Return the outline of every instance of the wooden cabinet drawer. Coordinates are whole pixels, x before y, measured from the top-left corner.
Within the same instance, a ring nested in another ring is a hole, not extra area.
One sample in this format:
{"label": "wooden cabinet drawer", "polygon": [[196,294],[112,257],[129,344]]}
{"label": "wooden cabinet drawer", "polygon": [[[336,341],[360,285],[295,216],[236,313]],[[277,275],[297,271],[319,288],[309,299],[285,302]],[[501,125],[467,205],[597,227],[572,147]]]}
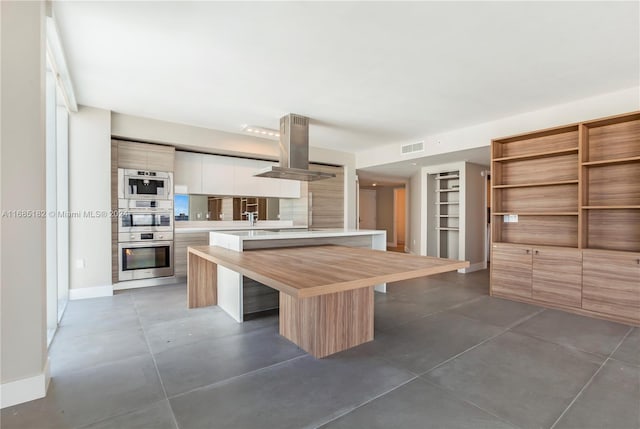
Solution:
{"label": "wooden cabinet drawer", "polygon": [[606,314],[612,314],[635,323],[640,323],[640,253],[583,250],[583,296],[582,303],[584,309]]}
{"label": "wooden cabinet drawer", "polygon": [[174,234],[174,275],[177,277],[185,277],[187,274],[187,248],[190,246],[194,246],[209,245],[209,234],[208,230],[203,232],[183,233],[178,233]]}
{"label": "wooden cabinet drawer", "polygon": [[557,249],[541,247],[533,247],[533,267],[532,298],[540,301],[580,308],[582,299],[582,252],[577,249]]}
{"label": "wooden cabinet drawer", "polygon": [[531,299],[532,277],[532,252],[531,248],[522,246],[507,246],[494,244],[492,248],[491,271],[491,290],[493,294],[526,298]]}

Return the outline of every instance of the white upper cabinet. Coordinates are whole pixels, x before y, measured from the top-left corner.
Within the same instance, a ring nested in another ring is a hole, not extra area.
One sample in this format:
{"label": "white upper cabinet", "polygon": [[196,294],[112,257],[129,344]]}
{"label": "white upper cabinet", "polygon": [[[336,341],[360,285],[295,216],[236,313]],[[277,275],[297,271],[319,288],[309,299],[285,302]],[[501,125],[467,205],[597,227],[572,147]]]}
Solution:
{"label": "white upper cabinet", "polygon": [[276,162],[212,155],[183,152],[178,151],[176,155],[176,163],[174,180],[177,193],[263,197],[300,198],[300,181],[269,178],[255,177],[255,174],[271,165],[276,165]]}
{"label": "white upper cabinet", "polygon": [[202,176],[203,188],[203,193],[211,195],[234,195],[235,179],[235,162],[236,158],[223,156],[209,155],[202,155],[203,159],[203,172]]}
{"label": "white upper cabinet", "polygon": [[202,155],[197,153],[183,152],[177,151],[175,155],[175,171],[174,173],[175,193],[192,194],[199,194],[203,193],[202,186]]}

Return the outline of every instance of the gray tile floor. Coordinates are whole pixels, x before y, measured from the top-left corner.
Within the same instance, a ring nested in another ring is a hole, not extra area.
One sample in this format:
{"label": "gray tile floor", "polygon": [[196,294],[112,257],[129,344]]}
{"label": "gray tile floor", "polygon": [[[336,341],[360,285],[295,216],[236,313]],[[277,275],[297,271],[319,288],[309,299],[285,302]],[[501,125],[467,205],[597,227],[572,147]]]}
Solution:
{"label": "gray tile floor", "polygon": [[640,329],[488,297],[488,272],[465,274],[452,273],[391,284],[387,295],[376,294],[375,341],[322,360],[314,359],[278,335],[277,316],[263,317],[238,325],[217,307],[187,310],[185,284],[130,291],[106,298],[71,302],[50,350],[52,381],[47,398],[1,410],[1,428],[137,428],[162,429],[335,427],[340,428],[587,428],[640,429]]}

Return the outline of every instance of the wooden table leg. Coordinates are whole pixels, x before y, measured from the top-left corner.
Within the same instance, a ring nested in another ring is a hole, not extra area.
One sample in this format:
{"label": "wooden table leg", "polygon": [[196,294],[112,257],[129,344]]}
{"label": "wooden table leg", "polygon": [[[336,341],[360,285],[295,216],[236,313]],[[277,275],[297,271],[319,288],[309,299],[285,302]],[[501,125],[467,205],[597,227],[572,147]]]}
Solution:
{"label": "wooden table leg", "polygon": [[322,358],[372,340],[374,336],[374,286],[307,298],[295,298],[280,291],[280,301],[279,320],[280,334],[317,358]]}
{"label": "wooden table leg", "polygon": [[187,266],[187,283],[188,307],[193,308],[209,306],[217,304],[217,265],[188,251]]}

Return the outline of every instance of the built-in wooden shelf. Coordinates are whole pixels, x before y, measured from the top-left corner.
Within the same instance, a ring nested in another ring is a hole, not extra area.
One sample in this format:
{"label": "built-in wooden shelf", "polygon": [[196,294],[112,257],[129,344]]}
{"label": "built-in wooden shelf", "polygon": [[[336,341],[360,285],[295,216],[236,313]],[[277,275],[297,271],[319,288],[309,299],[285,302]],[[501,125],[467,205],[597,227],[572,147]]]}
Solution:
{"label": "built-in wooden shelf", "polygon": [[455,202],[437,202],[434,204],[439,205],[459,205],[459,202],[457,201]]}
{"label": "built-in wooden shelf", "polygon": [[438,180],[446,180],[459,179],[459,175],[447,175],[445,176],[436,176],[435,179]]}
{"label": "built-in wooden shelf", "polygon": [[578,146],[570,148],[558,150],[548,151],[529,154],[520,155],[504,157],[496,158],[493,159],[494,162],[503,162],[521,160],[533,159],[537,159],[557,156],[578,153]]}
{"label": "built-in wooden shelf", "polygon": [[554,186],[561,185],[573,184],[577,184],[580,182],[576,179],[574,180],[555,181],[543,182],[535,182],[519,184],[512,184],[494,185],[492,188],[497,189],[516,188],[531,187]]}
{"label": "built-in wooden shelf", "polygon": [[459,231],[459,228],[455,227],[436,227],[436,230],[445,231]]}
{"label": "built-in wooden shelf", "polygon": [[440,189],[436,190],[436,193],[440,193],[455,192],[459,192],[459,188],[454,188],[456,189]]}
{"label": "built-in wooden shelf", "polygon": [[436,217],[443,218],[459,218],[459,215],[436,215]]}
{"label": "built-in wooden shelf", "polygon": [[577,212],[497,212],[492,214],[495,216],[513,215],[524,216],[577,216],[580,214]]}
{"label": "built-in wooden shelf", "polygon": [[582,209],[589,210],[606,210],[627,209],[640,209],[640,205],[600,205],[596,206],[582,206]]}
{"label": "built-in wooden shelf", "polygon": [[630,157],[614,159],[583,162],[582,165],[585,166],[598,166],[609,165],[624,164],[631,163],[640,162],[640,155],[635,157]]}

